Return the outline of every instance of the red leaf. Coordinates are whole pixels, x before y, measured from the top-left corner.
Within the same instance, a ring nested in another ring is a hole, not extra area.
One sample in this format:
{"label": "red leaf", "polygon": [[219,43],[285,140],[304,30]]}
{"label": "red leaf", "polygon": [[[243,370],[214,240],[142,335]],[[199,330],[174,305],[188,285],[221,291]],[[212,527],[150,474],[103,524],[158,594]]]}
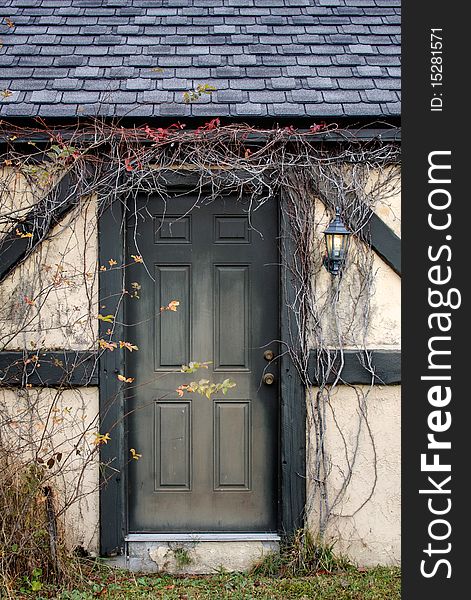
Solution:
{"label": "red leaf", "polygon": [[206,129],[209,131],[213,130],[219,127],[220,125],[220,119],[218,118],[214,118],[216,119],[212,119],[209,123],[206,124]]}

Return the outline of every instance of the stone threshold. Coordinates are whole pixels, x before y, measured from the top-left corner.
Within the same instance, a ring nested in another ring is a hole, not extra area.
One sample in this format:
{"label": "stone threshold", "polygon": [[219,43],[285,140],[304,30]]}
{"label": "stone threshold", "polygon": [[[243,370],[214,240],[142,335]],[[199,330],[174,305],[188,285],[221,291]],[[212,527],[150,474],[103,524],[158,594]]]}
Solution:
{"label": "stone threshold", "polygon": [[136,572],[164,572],[176,574],[208,574],[217,572],[223,569],[227,571],[246,571],[269,554],[278,552],[280,536],[272,533],[265,534],[261,533],[203,534],[129,534],[126,539],[126,548],[125,555],[114,559],[114,564]]}
{"label": "stone threshold", "polygon": [[215,541],[227,542],[232,541],[236,542],[241,541],[280,541],[280,536],[275,533],[173,533],[160,534],[150,533],[136,533],[132,534],[128,534],[125,539],[126,542],[192,542]]}

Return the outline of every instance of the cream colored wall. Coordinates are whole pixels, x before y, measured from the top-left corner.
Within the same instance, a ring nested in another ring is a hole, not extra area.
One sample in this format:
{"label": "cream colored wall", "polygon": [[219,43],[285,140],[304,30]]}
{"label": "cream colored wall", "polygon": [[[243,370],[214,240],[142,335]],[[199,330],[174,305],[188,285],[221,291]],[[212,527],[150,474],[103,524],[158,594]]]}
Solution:
{"label": "cream colored wall", "polygon": [[[337,278],[333,278],[322,265],[322,258],[325,252],[323,233],[332,218],[320,200],[314,199],[315,207],[315,229],[317,234],[313,242],[313,260],[317,263],[313,279],[313,289],[316,299],[316,309],[320,315],[323,334],[323,342],[326,347],[393,349],[399,349],[401,345],[401,279],[375,252],[370,250],[355,236],[351,237],[347,267],[340,283],[338,300],[334,311],[332,299],[334,287],[339,283]],[[384,203],[377,203],[376,212],[385,218],[385,222],[399,234],[400,230],[400,192],[390,193]],[[367,270],[371,270],[371,287],[362,287],[365,280],[357,264],[365,265]],[[316,346],[314,337],[311,345]]]}
{"label": "cream colored wall", "polygon": [[[395,167],[385,168],[382,173],[379,171],[372,171],[365,189],[366,193],[374,193],[375,187],[380,186],[385,187],[381,191],[381,200],[375,208],[375,211],[382,220],[400,237],[401,233],[401,197],[400,174],[400,167]],[[385,186],[385,180],[389,182]]]}
{"label": "cream colored wall", "polygon": [[[328,455],[329,471],[326,478],[329,502],[333,504],[326,532],[327,539],[335,542],[335,551],[346,555],[361,565],[400,564],[400,492],[401,488],[400,431],[401,386],[351,386],[340,385],[331,390],[327,403],[326,416],[325,447]],[[346,349],[378,349],[401,350],[401,279],[378,255],[370,252],[373,285],[364,292],[360,303],[355,309],[355,299],[360,294],[361,278],[356,262],[368,260],[368,249],[354,237],[351,241],[349,262],[340,285],[340,293],[336,311],[330,307],[332,287],[338,283],[319,265],[312,283],[321,313],[324,346],[335,348],[341,344]],[[313,388],[307,393],[308,415],[307,439],[308,453],[308,523],[313,532],[319,532],[319,500],[314,479],[316,444],[312,414],[317,388]],[[399,237],[401,220],[400,187],[391,186],[374,210]],[[329,223],[330,218],[321,202],[315,200],[318,238],[314,240],[314,255],[321,255],[323,248],[322,232]],[[371,174],[366,191],[374,189],[380,174]],[[351,467],[351,479],[347,476]]]}
{"label": "cream colored wall", "polygon": [[[332,513],[327,529],[327,539],[335,542],[335,552],[347,555],[360,565],[399,564],[400,559],[401,487],[400,418],[400,386],[374,386],[371,390],[366,386],[359,386],[360,393],[366,394],[366,419],[361,418],[359,400],[356,392],[352,387],[340,386],[334,390],[326,411],[326,445],[331,469],[328,480],[329,501],[333,504]],[[308,465],[307,494],[309,498],[315,488],[312,479],[315,443],[312,427],[308,439],[311,449]],[[315,502],[308,515],[308,523],[314,532],[318,531],[318,510]],[[342,488],[350,464],[352,477],[343,493]]]}
{"label": "cream colored wall", "polygon": [[[27,214],[37,200],[32,187],[27,181],[25,176],[15,171],[12,167],[6,166],[1,166],[0,171],[0,236],[11,230],[11,223],[19,220]],[[8,217],[8,219],[1,217]]]}
{"label": "cream colored wall", "polygon": [[79,545],[93,553],[98,553],[99,537],[98,523],[99,515],[99,472],[98,449],[94,442],[96,438],[98,407],[98,387],[90,387],[57,391],[51,388],[0,389],[0,415],[2,448],[10,448],[24,464],[29,464],[34,455],[46,462],[58,453],[62,454],[61,460],[50,469],[46,469],[46,475],[56,492],[54,499],[56,510],[62,514],[59,521],[66,532],[66,540],[71,549]]}
{"label": "cream colored wall", "polygon": [[15,350],[40,348],[81,350],[95,347],[98,330],[97,283],[97,243],[96,200],[91,198],[54,228],[51,237],[40,245],[26,261],[18,266],[0,286],[0,349]]}
{"label": "cream colored wall", "polygon": [[[49,239],[42,244],[0,284],[0,350],[14,350],[55,349],[78,350],[96,349],[98,329],[97,280],[97,239],[96,198],[90,198],[55,226]],[[98,552],[99,485],[98,452],[93,442],[97,431],[98,401],[98,388],[88,387],[59,391],[48,388],[0,389],[0,418],[2,447],[8,442],[23,461],[30,461],[33,452],[38,451],[38,456],[46,460],[56,453],[62,453],[62,462],[47,472],[58,492],[55,499],[57,509],[65,511],[61,521],[67,532],[66,539],[70,546],[82,546],[92,552]],[[26,214],[38,197],[38,189],[33,192],[24,177],[4,168],[0,173],[0,235],[11,229],[5,217],[19,218]]]}

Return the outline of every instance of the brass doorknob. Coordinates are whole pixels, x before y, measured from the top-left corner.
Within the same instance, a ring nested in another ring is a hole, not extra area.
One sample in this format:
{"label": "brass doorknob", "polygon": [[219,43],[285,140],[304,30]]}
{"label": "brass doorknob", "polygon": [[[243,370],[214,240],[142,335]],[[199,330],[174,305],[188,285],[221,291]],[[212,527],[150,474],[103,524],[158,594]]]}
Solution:
{"label": "brass doorknob", "polygon": [[274,352],[271,350],[267,350],[264,352],[264,356],[265,360],[270,361],[272,361],[274,357]]}
{"label": "brass doorknob", "polygon": [[274,374],[270,373],[266,373],[263,377],[262,380],[265,385],[271,385],[274,383],[275,379],[275,378]]}

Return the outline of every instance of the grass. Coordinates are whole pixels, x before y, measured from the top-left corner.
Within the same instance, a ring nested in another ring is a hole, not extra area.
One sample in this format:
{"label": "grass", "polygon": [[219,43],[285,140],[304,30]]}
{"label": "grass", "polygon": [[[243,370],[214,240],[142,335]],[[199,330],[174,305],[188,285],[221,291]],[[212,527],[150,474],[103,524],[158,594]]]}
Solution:
{"label": "grass", "polygon": [[[3,595],[0,589],[0,600],[14,598],[20,600],[92,600],[98,598],[109,600],[148,599],[177,600],[381,600],[400,600],[400,570],[396,568],[378,567],[370,569],[358,568],[350,563],[347,559],[334,553],[334,545],[321,543],[312,536],[308,530],[297,530],[290,540],[285,540],[277,553],[269,553],[247,573],[230,573],[222,570],[212,575],[179,575],[163,574],[141,575],[108,567],[102,560],[80,559],[76,557],[72,571],[68,569],[59,584],[51,583],[51,578],[42,579],[41,569],[35,569],[30,577],[23,577],[23,587],[9,595]],[[180,569],[191,562],[187,549],[177,546],[174,550]]]}
{"label": "grass", "polygon": [[28,599],[43,600],[47,599],[64,600],[94,600],[98,598],[110,600],[147,599],[182,600],[293,600],[400,600],[400,571],[396,568],[379,567],[367,570],[349,567],[348,570],[331,573],[321,572],[307,576],[291,577],[270,577],[253,574],[219,572],[209,576],[137,575],[125,571],[93,569],[87,573],[80,588],[66,590],[59,586],[44,586],[41,591],[20,593],[14,597],[19,600]]}

